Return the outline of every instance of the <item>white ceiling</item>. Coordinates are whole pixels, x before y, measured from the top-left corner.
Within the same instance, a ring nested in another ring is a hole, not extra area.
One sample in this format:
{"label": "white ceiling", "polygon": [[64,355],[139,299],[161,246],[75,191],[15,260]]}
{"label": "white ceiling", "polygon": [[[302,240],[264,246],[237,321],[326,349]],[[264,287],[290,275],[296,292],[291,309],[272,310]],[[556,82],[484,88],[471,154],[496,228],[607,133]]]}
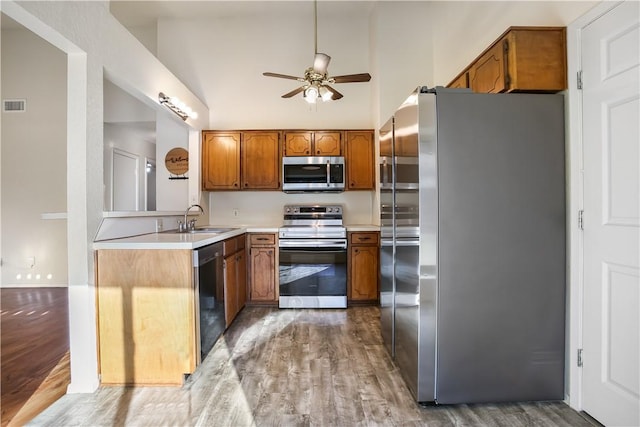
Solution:
{"label": "white ceiling", "polygon": [[[267,17],[271,15],[289,16],[293,19],[312,19],[314,10],[312,0],[238,0],[232,1],[210,0],[201,1],[181,0],[165,1],[167,0],[129,1],[111,0],[110,5],[111,13],[125,26],[142,26],[153,25],[158,19],[187,19],[213,17],[219,18],[257,15]],[[337,16],[343,17],[368,15],[376,1],[360,0],[319,0],[318,5],[318,22]]]}

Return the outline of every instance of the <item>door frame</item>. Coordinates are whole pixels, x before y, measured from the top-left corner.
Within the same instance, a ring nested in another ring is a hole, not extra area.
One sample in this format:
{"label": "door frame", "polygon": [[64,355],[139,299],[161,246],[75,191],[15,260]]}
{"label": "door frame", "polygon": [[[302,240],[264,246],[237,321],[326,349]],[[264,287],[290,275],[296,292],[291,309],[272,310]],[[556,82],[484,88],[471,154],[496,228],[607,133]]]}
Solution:
{"label": "door frame", "polygon": [[583,322],[584,307],[583,303],[584,281],[583,271],[584,247],[583,234],[579,227],[578,220],[579,211],[584,208],[584,195],[582,117],[582,91],[578,89],[578,73],[582,68],[581,34],[584,28],[622,3],[622,1],[606,1],[598,4],[567,26],[568,88],[565,104],[568,121],[566,128],[567,134],[567,170],[568,186],[567,233],[568,258],[567,272],[568,322],[566,327],[567,343],[566,370],[565,374],[566,384],[565,391],[568,395],[565,400],[575,410],[582,411],[582,368],[578,367],[578,351],[582,348]]}

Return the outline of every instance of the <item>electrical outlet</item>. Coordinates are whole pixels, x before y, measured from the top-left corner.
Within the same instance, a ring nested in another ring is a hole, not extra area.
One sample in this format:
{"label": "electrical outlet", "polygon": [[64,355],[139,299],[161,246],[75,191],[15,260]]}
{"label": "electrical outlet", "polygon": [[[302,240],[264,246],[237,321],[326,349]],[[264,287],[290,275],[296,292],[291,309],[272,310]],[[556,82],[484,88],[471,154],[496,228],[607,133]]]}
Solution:
{"label": "electrical outlet", "polygon": [[34,268],[35,264],[35,257],[31,256],[26,258],[26,267],[32,269],[30,268]]}
{"label": "electrical outlet", "polygon": [[234,208],[233,211],[233,215],[234,217],[238,217],[239,215],[239,210],[236,208]]}
{"label": "electrical outlet", "polygon": [[163,231],[163,220],[161,218],[157,218],[159,219],[156,219],[156,232],[160,232]]}

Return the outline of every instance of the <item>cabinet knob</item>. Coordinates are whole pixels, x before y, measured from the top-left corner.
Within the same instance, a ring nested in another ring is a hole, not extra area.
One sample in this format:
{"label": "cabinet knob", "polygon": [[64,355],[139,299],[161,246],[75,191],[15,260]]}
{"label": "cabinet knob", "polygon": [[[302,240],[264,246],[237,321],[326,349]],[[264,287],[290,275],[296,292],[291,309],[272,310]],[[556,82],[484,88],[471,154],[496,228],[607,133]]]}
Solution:
{"label": "cabinet knob", "polygon": [[236,187],[238,187],[238,183],[236,182],[234,182],[233,186]]}
{"label": "cabinet knob", "polygon": [[355,249],[355,253],[359,253],[359,249]]}
{"label": "cabinet knob", "polygon": [[309,150],[307,150],[306,149],[305,154],[309,154]]}
{"label": "cabinet knob", "polygon": [[245,183],[244,186],[247,187],[248,187],[248,183]]}
{"label": "cabinet knob", "polygon": [[320,154],[320,150],[317,150],[317,154]]}

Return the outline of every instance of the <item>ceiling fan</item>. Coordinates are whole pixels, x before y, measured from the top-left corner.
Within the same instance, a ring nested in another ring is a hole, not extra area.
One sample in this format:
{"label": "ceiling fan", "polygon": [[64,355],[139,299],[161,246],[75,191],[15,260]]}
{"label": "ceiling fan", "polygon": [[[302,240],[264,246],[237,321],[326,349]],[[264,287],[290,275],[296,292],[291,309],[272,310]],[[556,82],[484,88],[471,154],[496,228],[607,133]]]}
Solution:
{"label": "ceiling fan", "polygon": [[300,77],[270,72],[263,72],[264,76],[296,80],[303,83],[303,85],[283,95],[282,98],[290,98],[302,92],[305,100],[310,103],[315,103],[319,98],[323,101],[342,99],[343,95],[329,85],[332,84],[358,82],[368,82],[371,78],[370,74],[366,73],[354,74],[329,77],[327,70],[331,57],[324,53],[319,53],[317,47],[317,0],[314,0],[314,31],[315,53],[313,65],[305,70],[304,77]]}

